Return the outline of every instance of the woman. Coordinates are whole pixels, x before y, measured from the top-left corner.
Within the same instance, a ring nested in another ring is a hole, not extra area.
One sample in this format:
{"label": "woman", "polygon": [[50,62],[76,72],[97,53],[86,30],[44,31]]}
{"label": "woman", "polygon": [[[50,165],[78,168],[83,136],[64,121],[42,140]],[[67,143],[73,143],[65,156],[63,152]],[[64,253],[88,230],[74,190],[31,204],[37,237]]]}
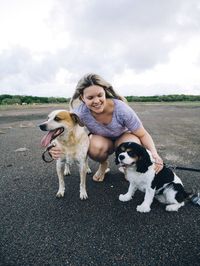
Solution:
{"label": "woman", "polygon": [[[75,92],[71,100],[70,104],[73,109],[73,102],[78,99],[82,102],[78,107],[73,110],[79,117],[88,129],[89,131],[90,144],[88,153],[90,158],[100,163],[100,165],[93,177],[93,181],[103,181],[108,164],[108,156],[113,153],[116,147],[118,147],[122,142],[131,141],[142,145],[149,150],[150,150],[156,163],[155,169],[158,173],[162,168],[163,161],[158,154],[151,136],[150,135],[143,126],[140,120],[136,114],[127,104],[125,99],[116,93],[111,85],[98,75],[94,74],[86,74],[78,83]],[[58,159],[61,153],[61,152],[57,147],[51,148],[51,154],[54,159]]]}

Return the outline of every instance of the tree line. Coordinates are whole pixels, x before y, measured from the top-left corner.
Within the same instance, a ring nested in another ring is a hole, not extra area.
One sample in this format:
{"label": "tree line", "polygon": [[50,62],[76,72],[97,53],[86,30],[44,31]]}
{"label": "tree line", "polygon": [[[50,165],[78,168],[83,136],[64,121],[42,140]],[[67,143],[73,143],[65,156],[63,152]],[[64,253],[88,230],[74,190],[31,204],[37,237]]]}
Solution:
{"label": "tree line", "polygon": [[152,96],[127,96],[126,98],[128,102],[172,102],[189,101],[200,101],[200,95],[191,95],[177,94],[173,94],[175,95],[170,95]]}
{"label": "tree line", "polygon": [[40,104],[57,103],[66,103],[70,101],[70,98],[66,98],[62,97],[59,98],[55,97],[46,97],[30,96],[12,95],[6,94],[2,94],[4,95],[0,95],[0,105],[10,105],[14,104],[18,105],[29,104]]}
{"label": "tree line", "polygon": [[[9,105],[16,104],[14,105],[34,104],[38,104],[59,103],[69,103],[70,99],[71,98],[67,98],[61,97],[59,98],[55,97],[46,97],[30,96],[12,95],[6,94],[2,94],[4,95],[0,95],[0,105]],[[126,98],[128,102],[170,102],[191,101],[200,101],[200,95],[191,95],[177,94],[173,94],[175,95],[171,95],[151,96],[128,96],[124,97]]]}

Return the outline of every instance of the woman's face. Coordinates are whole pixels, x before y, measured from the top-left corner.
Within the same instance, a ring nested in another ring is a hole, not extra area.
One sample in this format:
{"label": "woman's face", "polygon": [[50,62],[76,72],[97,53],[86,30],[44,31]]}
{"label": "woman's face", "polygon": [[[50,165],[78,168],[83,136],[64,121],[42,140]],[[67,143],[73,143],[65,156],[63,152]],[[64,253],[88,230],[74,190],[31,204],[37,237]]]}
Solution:
{"label": "woman's face", "polygon": [[96,85],[92,85],[84,89],[82,99],[83,101],[90,110],[95,113],[99,113],[103,112],[104,109],[106,104],[105,90],[100,86]]}

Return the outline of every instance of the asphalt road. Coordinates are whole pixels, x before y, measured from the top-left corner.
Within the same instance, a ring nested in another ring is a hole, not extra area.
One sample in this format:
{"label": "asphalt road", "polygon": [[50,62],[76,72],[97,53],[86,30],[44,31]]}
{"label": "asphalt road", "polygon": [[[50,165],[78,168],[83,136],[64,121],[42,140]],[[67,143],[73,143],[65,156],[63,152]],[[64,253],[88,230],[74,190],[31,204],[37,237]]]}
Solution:
{"label": "asphalt road", "polygon": [[[41,160],[42,149],[40,145],[40,140],[43,134],[37,127],[38,123],[43,121],[50,109],[57,109],[53,107],[36,110],[1,112],[0,119],[0,190],[0,265],[76,265],[118,265],[123,266],[170,265],[200,265],[200,208],[189,203],[177,212],[173,213],[166,212],[163,205],[154,200],[151,212],[147,214],[138,213],[135,208],[143,199],[143,194],[138,191],[132,200],[126,203],[121,203],[118,199],[119,194],[126,192],[128,185],[123,176],[118,170],[114,163],[114,156],[110,157],[111,170],[103,183],[96,183],[92,181],[92,176],[88,174],[87,189],[89,198],[85,201],[79,200],[79,178],[76,167],[72,167],[72,175],[66,178],[66,193],[64,198],[60,199],[55,198],[58,186],[55,163],[47,164]],[[200,139],[199,135],[200,123],[200,105],[193,106],[175,105],[152,105],[136,104],[134,108],[151,134],[156,144],[158,151],[166,163],[176,165],[200,168]],[[200,190],[200,173],[181,171],[175,171],[181,178],[187,190]],[[94,173],[98,165],[91,160],[90,165]]]}

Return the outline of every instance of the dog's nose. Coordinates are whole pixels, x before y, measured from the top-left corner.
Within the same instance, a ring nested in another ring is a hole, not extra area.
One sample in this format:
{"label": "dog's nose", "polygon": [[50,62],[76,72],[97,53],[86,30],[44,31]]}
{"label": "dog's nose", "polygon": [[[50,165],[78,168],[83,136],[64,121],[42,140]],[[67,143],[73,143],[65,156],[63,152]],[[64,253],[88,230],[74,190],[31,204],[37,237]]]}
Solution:
{"label": "dog's nose", "polygon": [[124,158],[125,160],[125,156],[123,155],[119,155],[119,159],[121,162]]}
{"label": "dog's nose", "polygon": [[44,124],[40,124],[39,127],[42,131],[46,131],[47,129],[46,130],[46,125]]}

